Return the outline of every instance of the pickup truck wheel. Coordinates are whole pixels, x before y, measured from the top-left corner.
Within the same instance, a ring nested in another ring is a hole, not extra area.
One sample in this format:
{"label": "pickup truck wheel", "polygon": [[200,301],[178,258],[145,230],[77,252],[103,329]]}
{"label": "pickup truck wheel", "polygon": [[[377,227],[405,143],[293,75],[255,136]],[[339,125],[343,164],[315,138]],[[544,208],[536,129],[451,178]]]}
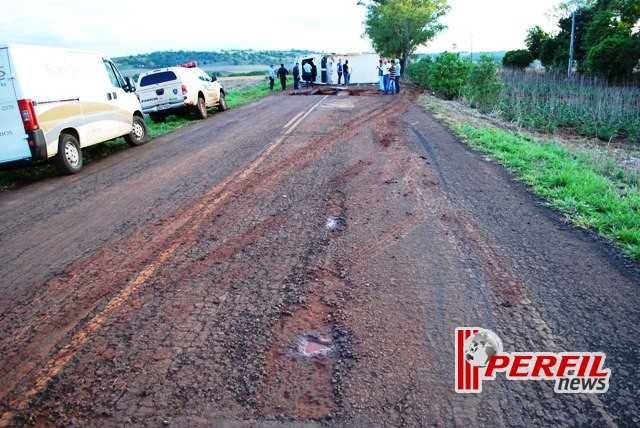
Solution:
{"label": "pickup truck wheel", "polygon": [[155,123],[162,123],[165,121],[166,117],[166,115],[162,113],[149,113],[149,116],[151,120]]}
{"label": "pickup truck wheel", "polygon": [[225,94],[221,92],[218,106],[218,111],[226,111],[228,107],[227,106],[226,100],[225,98]]}
{"label": "pickup truck wheel", "polygon": [[196,106],[196,114],[199,119],[205,119],[207,116],[207,111],[206,106],[205,99],[201,97],[199,97]]}
{"label": "pickup truck wheel", "polygon": [[142,117],[138,116],[134,116],[132,124],[132,130],[130,134],[124,136],[127,143],[132,146],[137,146],[145,144],[149,140],[148,135],[148,129],[146,123]]}
{"label": "pickup truck wheel", "polygon": [[74,174],[78,172],[82,169],[83,161],[82,153],[79,142],[73,135],[67,134],[62,134],[59,139],[58,152],[55,157],[55,163],[57,168],[62,172],[68,174]]}

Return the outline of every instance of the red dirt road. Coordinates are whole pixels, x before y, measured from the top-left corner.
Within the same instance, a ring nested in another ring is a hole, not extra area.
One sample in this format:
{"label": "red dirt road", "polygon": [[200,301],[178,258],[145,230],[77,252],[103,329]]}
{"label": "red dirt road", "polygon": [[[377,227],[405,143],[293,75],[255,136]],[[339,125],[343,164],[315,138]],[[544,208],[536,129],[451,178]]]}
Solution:
{"label": "red dirt road", "polygon": [[[125,150],[91,164],[77,176],[55,177],[0,195],[0,413],[0,426],[317,426],[342,427],[518,425],[638,425],[638,336],[640,270],[592,234],[567,225],[501,168],[466,148],[451,133],[413,103],[414,95],[383,96],[371,91],[353,97],[342,91],[332,95],[286,96],[282,92],[253,104],[219,114],[134,149]],[[553,381],[485,381],[480,395],[454,393],[455,327],[486,327],[499,335],[507,352],[605,352],[612,374],[607,394],[556,394]]]}

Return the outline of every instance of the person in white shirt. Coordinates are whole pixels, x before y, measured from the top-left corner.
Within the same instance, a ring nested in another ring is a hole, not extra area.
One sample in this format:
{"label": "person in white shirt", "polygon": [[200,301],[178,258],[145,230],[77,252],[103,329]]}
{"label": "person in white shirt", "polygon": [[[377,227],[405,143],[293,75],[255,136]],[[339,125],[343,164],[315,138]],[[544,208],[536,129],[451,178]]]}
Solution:
{"label": "person in white shirt", "polygon": [[380,91],[384,91],[384,85],[383,70],[384,66],[382,57],[379,60],[379,65],[375,68],[378,70],[379,82],[379,89]]}
{"label": "person in white shirt", "polygon": [[306,62],[303,66],[303,78],[305,82],[307,88],[311,86],[312,74],[312,67],[310,63],[311,62]]}
{"label": "person in white shirt", "polygon": [[383,68],[384,90],[384,94],[388,94],[389,89],[390,77],[390,65],[389,63],[386,59],[384,62]]}
{"label": "person in white shirt", "polygon": [[275,66],[271,65],[270,64],[270,68],[268,71],[268,75],[270,83],[270,90],[273,90],[274,86],[275,77],[275,71],[273,67]]}
{"label": "person in white shirt", "polygon": [[397,94],[401,93],[400,92],[400,85],[401,67],[400,60],[396,58],[395,63],[396,72],[395,81],[395,89]]}

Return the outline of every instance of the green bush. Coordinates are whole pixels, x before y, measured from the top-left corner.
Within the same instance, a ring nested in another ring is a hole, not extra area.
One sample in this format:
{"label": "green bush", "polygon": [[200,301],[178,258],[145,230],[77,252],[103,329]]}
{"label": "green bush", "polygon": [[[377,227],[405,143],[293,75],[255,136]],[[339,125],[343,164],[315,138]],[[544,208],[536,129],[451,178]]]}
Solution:
{"label": "green bush", "polygon": [[452,53],[444,52],[434,60],[433,65],[429,68],[428,77],[429,87],[445,98],[449,100],[457,98],[461,95],[462,89],[466,82],[468,76],[473,64],[470,58],[464,59],[460,59],[459,55]]}
{"label": "green bush", "polygon": [[489,112],[495,109],[500,103],[504,89],[504,84],[498,74],[498,68],[493,58],[486,55],[482,55],[477,63],[470,70],[467,81],[463,89],[463,94],[472,108],[477,108],[483,112]]}
{"label": "green bush", "polygon": [[429,74],[429,70],[433,64],[433,60],[427,56],[419,61],[411,63],[407,67],[406,74],[412,82],[422,88],[428,88],[429,86],[428,82]]}
{"label": "green bush", "polygon": [[530,65],[534,59],[532,55],[528,50],[524,49],[514,50],[506,52],[503,58],[502,62],[504,67],[523,69]]}
{"label": "green bush", "polygon": [[407,74],[412,82],[423,88],[427,88],[450,100],[459,97],[468,77],[469,72],[473,66],[471,59],[460,59],[458,55],[453,53],[444,52],[434,60],[429,57],[424,58],[416,63],[410,64],[407,69]]}
{"label": "green bush", "polygon": [[548,71],[566,71],[568,66],[569,56],[568,49],[569,51],[569,45],[564,40],[560,40],[557,38],[548,38],[542,44],[540,54],[540,59],[542,63]]}
{"label": "green bush", "polygon": [[640,43],[636,43],[636,39],[617,34],[604,39],[590,50],[587,56],[587,66],[589,70],[596,74],[609,80],[630,76],[640,56]]}

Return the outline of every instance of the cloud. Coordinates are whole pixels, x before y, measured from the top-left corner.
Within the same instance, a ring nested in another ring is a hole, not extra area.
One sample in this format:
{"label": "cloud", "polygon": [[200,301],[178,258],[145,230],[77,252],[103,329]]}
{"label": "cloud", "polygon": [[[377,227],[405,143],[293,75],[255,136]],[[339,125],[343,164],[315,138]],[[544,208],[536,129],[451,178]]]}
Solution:
{"label": "cloud", "polygon": [[[287,50],[291,48],[333,52],[372,51],[370,41],[361,38],[366,9],[352,0],[325,0],[320,3],[300,2],[277,3],[259,0],[234,0],[221,2],[212,0],[182,0],[175,4],[149,0],[116,0],[92,2],[76,0],[25,0],[5,2],[0,20],[0,40],[7,42],[41,44],[103,51],[112,56],[146,53],[161,50],[217,50],[226,49]],[[473,33],[474,50],[499,50],[522,46],[527,28],[545,23],[543,13],[555,4],[556,0],[539,0],[535,2],[504,0],[448,0],[453,9],[444,20],[450,28],[426,46],[427,51],[451,50],[453,43],[463,50],[469,47]]]}
{"label": "cloud", "polygon": [[539,25],[547,31],[551,31],[554,25],[546,14],[559,0],[516,1],[510,0],[448,0],[452,10],[443,20],[449,27],[422,50],[433,52],[460,50],[488,51],[508,50],[523,48],[527,29]]}

